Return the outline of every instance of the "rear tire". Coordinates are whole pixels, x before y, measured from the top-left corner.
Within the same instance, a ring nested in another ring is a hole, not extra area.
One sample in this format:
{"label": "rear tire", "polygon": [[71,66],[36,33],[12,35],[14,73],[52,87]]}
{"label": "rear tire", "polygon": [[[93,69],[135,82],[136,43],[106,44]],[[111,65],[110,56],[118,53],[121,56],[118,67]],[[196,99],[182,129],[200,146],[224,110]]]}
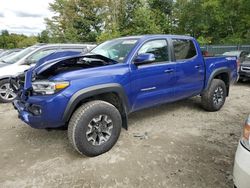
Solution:
{"label": "rear tire", "polygon": [[201,99],[202,105],[205,110],[212,112],[220,110],[224,104],[226,99],[226,93],[227,91],[225,83],[221,80],[219,79],[215,79],[213,80],[212,80],[211,84],[207,91],[206,90],[204,94],[202,94]]}
{"label": "rear tire", "polygon": [[120,114],[116,107],[109,103],[98,100],[88,102],[79,107],[74,113],[71,118],[69,123],[68,130],[68,137],[70,142],[77,151],[81,154],[92,157],[102,154],[110,150],[114,146],[118,139],[120,134],[122,123],[121,115]]}

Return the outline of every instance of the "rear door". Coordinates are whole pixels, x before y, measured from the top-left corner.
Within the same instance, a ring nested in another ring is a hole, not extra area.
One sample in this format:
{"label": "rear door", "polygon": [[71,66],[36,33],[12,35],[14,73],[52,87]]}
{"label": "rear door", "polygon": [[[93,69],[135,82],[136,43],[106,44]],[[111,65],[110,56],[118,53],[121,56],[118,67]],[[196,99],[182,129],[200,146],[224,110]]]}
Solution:
{"label": "rear door", "polygon": [[151,63],[143,65],[139,65],[131,64],[131,90],[132,88],[134,98],[133,111],[152,106],[161,103],[171,101],[173,98],[174,91],[173,91],[175,76],[174,78],[175,72],[175,63],[170,61],[170,51],[168,43],[166,39],[156,39],[154,40],[148,41],[143,44],[137,53],[137,55],[144,53],[151,53],[155,55],[155,61]]}
{"label": "rear door", "polygon": [[199,94],[202,90],[204,86],[205,69],[204,65],[205,67],[204,61],[202,55],[198,53],[198,49],[196,49],[196,46],[193,40],[189,39],[177,39],[173,38],[172,41],[172,46],[174,57],[176,64],[176,75],[175,96],[175,100],[177,100],[195,95]]}

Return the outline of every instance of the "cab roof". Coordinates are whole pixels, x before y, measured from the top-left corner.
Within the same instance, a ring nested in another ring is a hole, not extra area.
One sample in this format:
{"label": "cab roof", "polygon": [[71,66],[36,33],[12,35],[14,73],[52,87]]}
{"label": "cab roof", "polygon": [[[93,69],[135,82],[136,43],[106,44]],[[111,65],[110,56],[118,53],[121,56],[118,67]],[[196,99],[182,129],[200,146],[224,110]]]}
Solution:
{"label": "cab roof", "polygon": [[162,34],[149,34],[147,35],[130,36],[122,37],[118,38],[120,39],[140,39],[144,40],[158,38],[172,38],[187,39],[191,40],[194,39],[193,37],[184,35],[178,35]]}

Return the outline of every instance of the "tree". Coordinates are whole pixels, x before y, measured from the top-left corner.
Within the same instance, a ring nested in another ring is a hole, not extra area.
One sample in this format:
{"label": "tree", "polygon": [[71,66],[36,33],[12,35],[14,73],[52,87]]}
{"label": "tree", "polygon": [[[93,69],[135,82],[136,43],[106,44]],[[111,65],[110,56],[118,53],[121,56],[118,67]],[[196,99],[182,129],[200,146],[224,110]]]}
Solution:
{"label": "tree", "polygon": [[53,12],[58,14],[50,19],[46,19],[47,28],[50,33],[49,33],[55,41],[68,42],[66,41],[74,42],[78,42],[95,41],[96,37],[99,33],[102,26],[101,12],[103,2],[99,0],[55,0],[55,2],[50,4],[50,8]]}
{"label": "tree", "polygon": [[248,0],[177,0],[174,7],[175,7],[174,12],[176,20],[178,20],[176,27],[175,32],[181,34],[188,34],[197,38],[202,38],[213,43],[233,44],[238,43],[243,43],[250,42],[250,39],[246,37],[249,36],[250,30],[250,5]]}
{"label": "tree", "polygon": [[17,34],[12,34],[14,33],[8,34],[10,33],[6,30],[5,30],[1,32],[0,39],[0,48],[6,48],[4,49],[15,48],[20,48],[29,46],[34,44],[37,43],[37,37],[33,36],[28,37],[28,36]]}
{"label": "tree", "polygon": [[38,41],[37,42],[37,37],[35,36],[29,36],[31,37],[26,37],[21,41],[18,43],[18,47],[21,48],[31,46],[37,43]]}
{"label": "tree", "polygon": [[[104,41],[113,38],[123,36],[139,34],[169,33],[190,35],[199,39],[202,44],[213,43],[250,43],[250,5],[249,0],[56,0],[50,4],[50,9],[57,15],[50,19],[46,19],[48,35],[51,42],[73,42]],[[40,36],[39,41],[47,41]]]}
{"label": "tree", "polygon": [[174,4],[173,0],[148,0],[149,7],[152,11],[154,15],[154,20],[156,25],[157,25],[162,28],[161,29],[163,33],[172,33],[173,31],[173,14],[172,16],[173,10],[172,12]]}
{"label": "tree", "polygon": [[114,1],[110,0],[105,0],[104,6],[102,10],[103,25],[101,35],[97,37],[97,41],[103,41],[121,36],[129,35],[133,34],[131,33],[133,26],[133,20],[135,16],[138,9],[142,6],[142,2],[139,0],[118,0]]}
{"label": "tree", "polygon": [[106,10],[104,14],[105,16],[104,27],[103,31],[100,36],[96,39],[100,42],[100,41],[104,41],[108,39],[115,38],[121,36],[134,35],[149,34],[162,33],[161,25],[156,25],[161,22],[156,22],[156,16],[154,11],[150,9],[150,7],[148,3],[138,0],[124,0],[126,1],[119,0],[116,1],[106,1],[109,3]]}
{"label": "tree", "polygon": [[153,34],[158,34],[162,33],[162,28],[158,25],[156,24],[154,14],[151,10],[146,7],[140,7],[136,12],[131,24],[132,25],[129,31],[129,33],[134,35]]}
{"label": "tree", "polygon": [[9,32],[6,30],[2,30],[1,35],[0,41],[2,49],[3,48],[8,48]]}
{"label": "tree", "polygon": [[50,42],[49,31],[45,30],[43,30],[39,35],[38,33],[38,37],[36,38],[38,38],[38,42],[41,43],[49,43]]}

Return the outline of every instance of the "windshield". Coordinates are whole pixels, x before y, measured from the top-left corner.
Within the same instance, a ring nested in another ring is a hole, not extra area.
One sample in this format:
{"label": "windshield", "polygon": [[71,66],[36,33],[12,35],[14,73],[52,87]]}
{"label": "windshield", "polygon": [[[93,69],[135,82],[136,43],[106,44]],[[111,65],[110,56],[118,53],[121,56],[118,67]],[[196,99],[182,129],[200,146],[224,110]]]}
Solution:
{"label": "windshield", "polygon": [[2,59],[5,59],[10,57],[13,56],[19,52],[12,52],[12,53],[5,55],[4,56],[0,58],[0,61],[2,61]]}
{"label": "windshield", "polygon": [[120,63],[123,63],[129,53],[135,45],[138,40],[136,39],[115,39],[117,40],[108,41],[101,44],[95,48],[91,51],[92,53],[101,55],[116,61]]}
{"label": "windshield", "polygon": [[0,61],[4,62],[5,63],[11,64],[15,63],[22,58],[31,52],[35,49],[39,47],[37,46],[32,46],[30,47],[29,47],[13,55],[4,57],[0,59]]}
{"label": "windshield", "polygon": [[248,61],[250,61],[250,55],[248,55],[245,60]]}

